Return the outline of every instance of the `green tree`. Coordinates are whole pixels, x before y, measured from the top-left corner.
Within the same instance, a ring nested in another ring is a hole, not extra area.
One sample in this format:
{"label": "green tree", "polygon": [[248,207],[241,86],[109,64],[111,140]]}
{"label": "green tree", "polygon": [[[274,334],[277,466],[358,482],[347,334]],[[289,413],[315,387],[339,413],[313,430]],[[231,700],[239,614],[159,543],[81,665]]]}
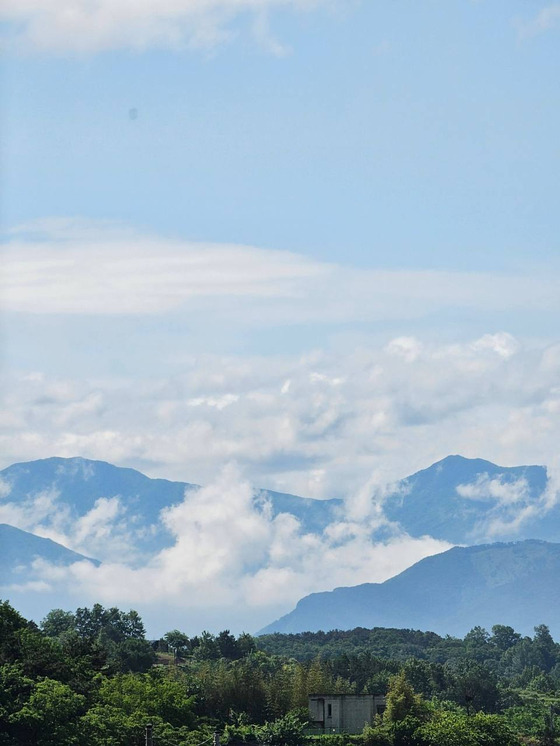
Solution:
{"label": "green tree", "polygon": [[76,617],[72,612],[59,609],[52,609],[42,621],[40,626],[44,634],[49,637],[56,638],[76,628]]}
{"label": "green tree", "polygon": [[145,724],[151,721],[154,725],[154,731],[157,736],[157,743],[163,746],[180,745],[194,725],[193,698],[188,695],[183,681],[173,678],[169,672],[152,671],[147,674],[120,674],[112,678],[104,680],[100,688],[97,702],[84,716],[80,722],[81,731],[84,735],[84,743],[88,746],[129,746],[142,743]]}
{"label": "green tree", "polygon": [[13,726],[19,742],[39,746],[73,746],[78,744],[77,718],[85,706],[85,697],[76,693],[67,685],[51,679],[45,678],[35,684],[29,698],[22,708],[11,716],[9,723]]}
{"label": "green tree", "polygon": [[521,639],[521,635],[516,632],[511,626],[503,625],[494,625],[492,628],[492,635],[489,641],[496,646],[500,651],[504,652],[518,643]]}
{"label": "green tree", "polygon": [[533,640],[533,647],[539,659],[539,665],[543,668],[546,673],[550,672],[560,657],[558,647],[551,636],[549,628],[542,623],[534,628],[535,634]]}
{"label": "green tree", "polygon": [[482,710],[493,713],[497,709],[499,700],[499,692],[495,675],[486,667],[472,660],[466,659],[455,664],[446,667],[450,681],[450,687],[447,693],[450,699],[466,707],[467,712]]}
{"label": "green tree", "polygon": [[174,652],[175,656],[180,657],[184,657],[188,654],[190,641],[187,635],[176,629],[166,633],[163,638],[167,644]]}
{"label": "green tree", "polygon": [[272,722],[267,723],[257,730],[257,741],[264,746],[299,746],[303,741],[303,736],[304,724],[301,719],[296,713],[291,712]]}
{"label": "green tree", "polygon": [[229,630],[224,630],[217,635],[216,639],[216,643],[219,650],[220,656],[232,660],[238,659],[243,656],[235,637],[231,634]]}
{"label": "green tree", "polygon": [[391,678],[386,703],[386,708],[383,717],[384,721],[390,723],[396,723],[403,720],[408,717],[412,717],[420,721],[426,720],[428,716],[428,708],[421,695],[415,693],[413,688],[407,680],[404,672],[402,672]]}

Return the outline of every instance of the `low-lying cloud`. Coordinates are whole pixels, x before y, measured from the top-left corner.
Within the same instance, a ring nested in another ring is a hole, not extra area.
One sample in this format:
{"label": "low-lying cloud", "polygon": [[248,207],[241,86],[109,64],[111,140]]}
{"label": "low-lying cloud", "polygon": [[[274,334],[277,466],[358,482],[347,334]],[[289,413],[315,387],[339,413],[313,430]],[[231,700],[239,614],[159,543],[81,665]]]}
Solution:
{"label": "low-lying cloud", "polygon": [[[183,502],[162,511],[161,520],[174,537],[172,545],[156,554],[144,567],[134,568],[124,562],[109,561],[98,567],[86,562],[78,562],[64,569],[39,560],[34,562],[32,577],[13,589],[27,592],[72,591],[77,597],[94,599],[107,604],[132,605],[150,613],[156,606],[160,617],[160,633],[165,630],[165,619],[172,627],[180,613],[193,619],[204,619],[207,627],[216,618],[229,627],[231,610],[236,609],[237,623],[253,631],[289,609],[304,595],[319,590],[329,590],[337,586],[382,581],[426,556],[446,550],[451,545],[428,537],[411,538],[394,525],[382,541],[373,537],[381,519],[375,501],[370,499],[368,509],[359,495],[360,512],[344,511],[321,533],[306,532],[294,514],[284,513],[274,516],[265,500],[255,500],[255,491],[234,466],[230,465],[222,470],[213,483],[193,493],[187,493]],[[107,516],[108,502],[100,501],[80,523],[98,526],[97,515]],[[73,532],[74,539],[81,539],[79,528]],[[370,494],[376,488],[370,483],[365,489]]]}
{"label": "low-lying cloud", "polygon": [[[138,467],[154,476],[182,479],[207,485],[161,515],[158,526],[171,533],[169,546],[139,566],[137,548],[142,546],[132,507],[126,508],[116,495],[105,495],[79,520],[61,506],[55,489],[15,502],[6,483],[0,503],[0,520],[50,538],[105,563],[99,568],[83,562],[65,570],[38,563],[31,579],[38,594],[71,588],[81,599],[136,606],[156,624],[197,628],[222,624],[254,630],[287,611],[308,592],[386,579],[423,557],[449,546],[430,537],[413,539],[385,519],[384,502],[394,491],[395,481],[453,452],[502,464],[545,463],[554,477],[560,428],[560,346],[529,344],[500,332],[463,343],[438,344],[413,337],[398,337],[383,346],[360,347],[344,355],[327,351],[281,357],[186,356],[183,374],[174,378],[86,381],[27,374],[11,378],[3,396],[14,417],[0,436],[5,464],[49,455],[90,457]],[[477,527],[477,539],[501,539],[557,505],[559,492],[553,477],[545,494],[530,501],[524,479],[511,483],[481,476],[475,483],[461,485],[459,493],[465,501],[487,497],[491,503],[484,525]],[[320,534],[309,533],[290,513],[274,516],[263,499],[254,501],[254,485],[307,496],[344,498],[342,510]],[[97,407],[79,407],[98,391]]]}

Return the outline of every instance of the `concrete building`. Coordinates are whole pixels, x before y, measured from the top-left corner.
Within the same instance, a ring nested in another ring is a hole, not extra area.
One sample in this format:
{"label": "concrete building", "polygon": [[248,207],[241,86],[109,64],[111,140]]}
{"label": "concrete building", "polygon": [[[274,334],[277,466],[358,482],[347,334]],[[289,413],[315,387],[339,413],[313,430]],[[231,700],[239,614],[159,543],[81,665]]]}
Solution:
{"label": "concrete building", "polygon": [[309,714],[313,727],[326,733],[333,732],[343,732],[351,734],[361,733],[366,723],[371,724],[377,714],[381,714],[385,708],[386,701],[384,696],[366,695],[309,695]]}

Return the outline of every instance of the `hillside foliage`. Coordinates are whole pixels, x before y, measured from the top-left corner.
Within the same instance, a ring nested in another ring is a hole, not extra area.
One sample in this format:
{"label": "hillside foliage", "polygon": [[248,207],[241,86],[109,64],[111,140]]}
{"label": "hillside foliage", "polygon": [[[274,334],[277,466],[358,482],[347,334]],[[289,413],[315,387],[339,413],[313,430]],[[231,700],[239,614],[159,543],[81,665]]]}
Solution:
{"label": "hillside foliage", "polygon": [[[71,612],[53,609],[38,627],[21,616],[8,602],[0,602],[0,746],[142,746],[147,722],[153,724],[154,746],[197,746],[209,743],[216,731],[224,744],[258,743],[267,746],[548,746],[560,743],[560,648],[544,625],[536,627],[533,637],[523,637],[509,627],[497,624],[490,632],[476,627],[462,639],[407,630],[376,629],[253,638],[247,634],[233,636],[227,629],[216,635],[206,632],[193,637],[173,629],[160,640],[148,641],[139,614],[96,605]],[[386,712],[359,735],[335,734],[311,735],[307,720],[307,695],[320,692],[327,694],[373,693],[387,695]]]}

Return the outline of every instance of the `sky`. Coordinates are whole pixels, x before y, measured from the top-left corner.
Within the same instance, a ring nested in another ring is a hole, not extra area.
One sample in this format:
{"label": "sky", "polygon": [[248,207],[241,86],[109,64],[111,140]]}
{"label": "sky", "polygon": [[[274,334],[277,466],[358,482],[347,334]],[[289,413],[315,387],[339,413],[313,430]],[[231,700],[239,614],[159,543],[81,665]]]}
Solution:
{"label": "sky", "polygon": [[[208,0],[6,0],[1,11],[4,58],[1,163],[2,230],[0,466],[53,455],[95,458],[141,469],[145,474],[210,485],[222,484],[224,471],[235,475],[242,495],[245,483],[317,498],[358,496],[373,483],[401,478],[453,452],[505,464],[540,463],[556,469],[560,426],[560,208],[560,3],[543,0]],[[344,578],[349,583],[356,574],[348,559]]]}

